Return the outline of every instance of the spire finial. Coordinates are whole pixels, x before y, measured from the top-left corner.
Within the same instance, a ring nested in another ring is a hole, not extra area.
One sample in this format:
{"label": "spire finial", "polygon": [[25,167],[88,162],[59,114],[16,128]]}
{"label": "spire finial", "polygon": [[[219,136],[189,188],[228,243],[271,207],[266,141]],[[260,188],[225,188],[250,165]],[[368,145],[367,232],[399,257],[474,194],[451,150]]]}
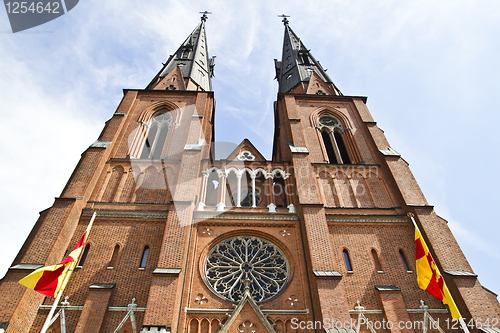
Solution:
{"label": "spire finial", "polygon": [[207,14],[212,14],[212,12],[204,11],[205,12],[201,12],[199,13],[203,14],[201,18],[201,21],[205,22],[208,18]]}
{"label": "spire finial", "polygon": [[289,24],[289,22],[287,18],[287,17],[291,17],[289,15],[281,14],[282,15],[278,15],[278,17],[282,17],[283,18],[282,22],[283,22],[285,26]]}

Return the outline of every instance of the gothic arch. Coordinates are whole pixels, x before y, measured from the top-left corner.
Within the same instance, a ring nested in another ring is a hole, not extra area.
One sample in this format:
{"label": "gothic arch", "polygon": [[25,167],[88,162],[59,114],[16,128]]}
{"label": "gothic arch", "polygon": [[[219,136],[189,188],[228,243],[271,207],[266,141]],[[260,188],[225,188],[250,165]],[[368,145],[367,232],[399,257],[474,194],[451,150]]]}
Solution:
{"label": "gothic arch", "polygon": [[154,114],[161,110],[165,109],[172,113],[174,123],[180,123],[181,113],[182,115],[182,109],[176,104],[172,102],[168,101],[164,101],[153,104],[139,115],[138,122],[146,123],[152,118]]}
{"label": "gothic arch", "polygon": [[198,333],[199,321],[196,317],[194,318],[192,318],[189,323],[189,333]]}
{"label": "gothic arch", "polygon": [[388,191],[382,179],[379,178],[377,174],[373,172],[369,172],[366,177],[366,182],[369,186],[373,201],[375,207],[387,208],[393,206],[392,200]]}
{"label": "gothic arch", "polygon": [[318,128],[320,125],[318,120],[323,114],[328,114],[338,119],[340,122],[344,131],[352,129],[352,125],[348,117],[343,114],[340,110],[333,108],[329,106],[321,106],[312,112],[309,117],[311,127]]}
{"label": "gothic arch", "polygon": [[105,202],[110,202],[115,201],[116,196],[117,198],[117,193],[119,185],[121,181],[125,174],[123,166],[119,165],[113,168],[110,175],[103,195],[100,201]]}
{"label": "gothic arch", "polygon": [[364,178],[361,173],[355,171],[352,175],[351,179],[353,187],[353,191],[354,195],[359,203],[359,206],[363,208],[370,208],[374,206],[372,199],[370,195],[370,190],[368,186],[367,182]]}
{"label": "gothic arch", "polygon": [[336,207],[340,206],[339,201],[333,182],[331,175],[326,171],[321,171],[318,177],[318,181],[320,186],[320,191],[322,191],[324,200],[323,201],[326,207]]}
{"label": "gothic arch", "polygon": [[119,202],[130,202],[132,201],[132,197],[134,193],[135,187],[135,180],[133,168],[130,167],[126,176],[126,178],[125,183],[120,195]]}
{"label": "gothic arch", "polygon": [[353,194],[348,176],[344,173],[342,171],[338,171],[335,175],[334,179],[335,189],[339,199],[339,205],[342,207],[356,207],[356,203],[355,199],[352,194]]}
{"label": "gothic arch", "polygon": [[164,178],[164,180],[166,187],[165,192],[163,195],[163,200],[166,202],[170,200],[173,200],[174,192],[176,185],[177,181],[177,177],[175,172],[171,167],[167,166],[162,169],[162,173]]}
{"label": "gothic arch", "polygon": [[[157,155],[163,156],[169,146],[168,144],[172,135],[172,130],[180,121],[182,114],[182,109],[172,102],[166,101],[162,101],[152,105],[140,114],[138,118],[138,125],[132,132],[129,137],[129,155],[133,158],[152,158]],[[164,110],[171,117],[167,124],[151,123],[156,114]],[[155,143],[153,142],[157,136],[162,138]],[[151,150],[146,155],[146,148]],[[164,144],[157,146],[160,141]],[[158,146],[158,150],[154,148]]]}
{"label": "gothic arch", "polygon": [[[317,129],[316,133],[318,142],[320,143],[320,148],[324,156],[323,160],[327,161],[331,164],[354,164],[361,160],[360,159],[359,150],[352,136],[351,129],[353,128],[351,122],[348,117],[339,110],[329,107],[322,106],[316,109],[310,116],[310,123],[312,127]],[[338,121],[338,124],[328,126],[319,122],[320,118],[327,115],[333,117]]]}
{"label": "gothic arch", "polygon": [[200,323],[200,333],[210,333],[210,323],[209,319],[205,317],[205,318],[202,319]]}

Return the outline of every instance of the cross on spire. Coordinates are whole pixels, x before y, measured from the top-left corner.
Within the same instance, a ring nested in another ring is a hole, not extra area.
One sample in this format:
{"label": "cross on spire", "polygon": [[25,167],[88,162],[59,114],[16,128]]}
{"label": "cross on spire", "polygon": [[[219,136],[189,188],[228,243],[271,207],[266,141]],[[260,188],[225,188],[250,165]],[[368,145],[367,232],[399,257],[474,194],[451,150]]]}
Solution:
{"label": "cross on spire", "polygon": [[212,12],[205,11],[203,12],[198,12],[202,14],[203,14],[201,18],[201,21],[205,22],[208,18],[207,14],[212,14]]}
{"label": "cross on spire", "polygon": [[283,18],[282,22],[283,22],[285,26],[288,25],[289,21],[288,21],[287,17],[291,17],[289,15],[281,14],[282,15],[278,15],[278,17],[282,17]]}

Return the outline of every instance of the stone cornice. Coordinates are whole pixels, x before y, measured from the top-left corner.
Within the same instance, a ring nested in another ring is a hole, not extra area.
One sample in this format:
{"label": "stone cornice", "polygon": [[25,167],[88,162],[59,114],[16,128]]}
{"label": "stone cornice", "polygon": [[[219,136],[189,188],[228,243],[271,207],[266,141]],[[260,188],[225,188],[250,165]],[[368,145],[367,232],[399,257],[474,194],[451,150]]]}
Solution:
{"label": "stone cornice", "polygon": [[228,211],[224,212],[200,211],[195,211],[193,216],[195,220],[257,220],[290,221],[299,221],[298,213],[280,213],[258,212],[234,212]]}
{"label": "stone cornice", "polygon": [[327,222],[332,223],[408,223],[407,216],[405,215],[326,215]]}
{"label": "stone cornice", "polygon": [[210,221],[196,221],[193,223],[205,226],[226,226],[249,227],[266,227],[287,228],[291,228],[296,226],[296,224],[283,222],[282,221],[264,222],[255,221],[251,222],[246,222],[245,220],[236,222],[224,221],[208,220]]}
{"label": "stone cornice", "polygon": [[[234,311],[234,309],[217,309],[191,308],[187,308],[187,307],[184,309],[186,313],[195,313],[218,314],[224,314],[230,313]],[[307,314],[309,313],[309,309],[297,310],[289,310],[285,309],[281,310],[273,309],[261,309],[262,313],[268,315],[291,314]]]}
{"label": "stone cornice", "polygon": [[[169,211],[162,211],[140,210],[130,210],[108,209],[100,209],[96,212],[98,217],[114,218],[125,218],[148,219],[167,219]],[[89,208],[84,208],[82,212],[82,216],[92,216],[94,210]]]}

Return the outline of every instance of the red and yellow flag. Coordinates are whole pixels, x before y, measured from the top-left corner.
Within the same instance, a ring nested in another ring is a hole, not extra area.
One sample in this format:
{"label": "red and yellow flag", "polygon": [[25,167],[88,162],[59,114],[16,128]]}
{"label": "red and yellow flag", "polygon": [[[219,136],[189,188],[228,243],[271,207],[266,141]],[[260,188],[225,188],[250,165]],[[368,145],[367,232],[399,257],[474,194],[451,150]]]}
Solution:
{"label": "red and yellow flag", "polygon": [[47,296],[56,297],[59,291],[63,290],[69,278],[68,274],[72,268],[76,265],[83,251],[85,243],[93,223],[95,217],[95,213],[85,233],[65,260],[58,264],[44,267],[38,269],[33,272],[19,281],[19,283],[35,291]]}
{"label": "red and yellow flag", "polygon": [[415,225],[416,260],[417,279],[419,287],[434,296],[440,299],[443,303],[448,305],[453,319],[459,319],[461,315],[434,260],[419,230]]}

